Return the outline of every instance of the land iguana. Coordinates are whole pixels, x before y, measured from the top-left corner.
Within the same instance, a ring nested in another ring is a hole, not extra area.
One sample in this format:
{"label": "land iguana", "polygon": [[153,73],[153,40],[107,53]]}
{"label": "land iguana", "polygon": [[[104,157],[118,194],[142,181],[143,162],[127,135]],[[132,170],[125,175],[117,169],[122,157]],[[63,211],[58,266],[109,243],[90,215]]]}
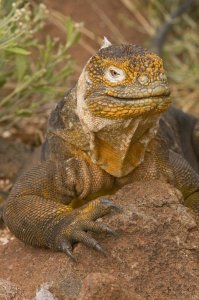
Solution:
{"label": "land iguana", "polygon": [[41,162],[28,171],[22,174],[14,186],[4,206],[3,217],[5,223],[14,235],[26,243],[61,251],[72,257],[72,246],[74,242],[81,242],[99,251],[104,251],[97,241],[88,232],[105,232],[114,234],[114,230],[97,220],[118,207],[104,196],[113,192],[128,183],[141,180],[161,179],[170,183],[182,192],[185,204],[195,209],[199,209],[199,181],[198,168],[199,146],[199,120],[174,108],[170,108],[171,104],[170,92],[162,61],[160,57],[153,53],[136,45],[113,45],[106,39],[103,45],[97,53],[89,59],[80,76],[76,86],[68,92],[51,113],[45,142],[43,148]]}

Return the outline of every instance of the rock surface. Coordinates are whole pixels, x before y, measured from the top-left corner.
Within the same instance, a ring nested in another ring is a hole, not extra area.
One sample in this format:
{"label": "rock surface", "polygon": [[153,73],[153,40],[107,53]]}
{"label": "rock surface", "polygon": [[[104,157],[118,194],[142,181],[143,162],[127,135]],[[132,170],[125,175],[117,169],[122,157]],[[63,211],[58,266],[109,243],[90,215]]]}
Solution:
{"label": "rock surface", "polygon": [[149,299],[190,300],[199,299],[199,241],[198,218],[192,211],[180,204],[181,196],[179,192],[168,185],[158,181],[137,183],[125,187],[109,198],[123,207],[123,212],[104,217],[104,221],[117,231],[120,236],[116,237],[102,235],[95,237],[107,251],[107,258],[91,249],[79,244],[75,246],[74,253],[78,262],[73,262],[62,253],[54,253],[49,250],[32,248],[17,240],[5,229],[1,231],[0,240],[0,299],[36,299],[43,300],[47,298],[51,299],[92,300],[126,299],[141,300]]}

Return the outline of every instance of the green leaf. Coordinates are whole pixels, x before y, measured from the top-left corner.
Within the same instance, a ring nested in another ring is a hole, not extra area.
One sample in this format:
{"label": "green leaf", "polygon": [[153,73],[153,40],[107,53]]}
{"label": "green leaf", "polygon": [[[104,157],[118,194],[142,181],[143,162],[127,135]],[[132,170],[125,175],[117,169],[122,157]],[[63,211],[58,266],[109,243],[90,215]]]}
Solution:
{"label": "green leaf", "polygon": [[74,67],[75,66],[70,65],[72,66],[67,66],[64,68],[59,72],[54,80],[54,82],[58,82],[66,78],[70,75],[72,74]]}
{"label": "green leaf", "polygon": [[65,25],[67,34],[67,47],[69,48],[78,42],[78,41],[80,37],[80,32],[75,28],[74,23],[70,17],[67,17]]}
{"label": "green leaf", "polygon": [[30,52],[22,48],[18,47],[14,47],[6,49],[6,51],[17,54],[24,55],[28,55],[32,52]]}
{"label": "green leaf", "polygon": [[29,109],[19,109],[16,111],[16,115],[19,116],[24,117],[28,117],[32,115],[32,111]]}
{"label": "green leaf", "polygon": [[28,64],[27,57],[23,55],[19,54],[17,55],[16,56],[15,60],[16,66],[16,70],[15,68],[16,76],[18,81],[21,81],[26,73],[27,67],[28,69]]}
{"label": "green leaf", "polygon": [[70,47],[71,47],[77,43],[79,41],[80,37],[80,32],[76,32],[75,35],[74,33],[71,39],[71,42]]}
{"label": "green leaf", "polygon": [[74,29],[73,22],[71,18],[72,17],[68,17],[67,16],[65,25],[66,27],[67,35],[67,39],[70,40],[72,36]]}

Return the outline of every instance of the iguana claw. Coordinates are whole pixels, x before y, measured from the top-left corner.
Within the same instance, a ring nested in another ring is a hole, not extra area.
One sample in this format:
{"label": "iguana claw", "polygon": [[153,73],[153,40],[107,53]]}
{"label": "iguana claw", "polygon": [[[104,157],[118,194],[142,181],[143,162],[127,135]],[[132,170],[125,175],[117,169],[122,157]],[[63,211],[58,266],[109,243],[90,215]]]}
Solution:
{"label": "iguana claw", "polygon": [[116,236],[115,231],[100,222],[95,222],[95,220],[102,217],[106,214],[110,213],[112,209],[122,211],[119,207],[109,200],[105,199],[97,199],[89,203],[80,209],[73,218],[72,222],[62,229],[58,236],[59,244],[61,243],[61,250],[74,260],[75,259],[72,253],[72,248],[71,244],[75,242],[80,242],[87,246],[92,248],[97,251],[105,255],[106,253],[101,246],[87,231],[98,233],[108,233]]}
{"label": "iguana claw", "polygon": [[113,203],[113,202],[105,198],[102,198],[101,200],[104,205],[107,205],[108,208],[109,206],[113,209],[119,212],[122,212],[122,207]]}
{"label": "iguana claw", "polygon": [[76,261],[76,259],[72,252],[72,247],[71,243],[67,240],[66,240],[62,242],[62,245],[61,250],[67,254],[67,256],[69,256],[72,260]]}

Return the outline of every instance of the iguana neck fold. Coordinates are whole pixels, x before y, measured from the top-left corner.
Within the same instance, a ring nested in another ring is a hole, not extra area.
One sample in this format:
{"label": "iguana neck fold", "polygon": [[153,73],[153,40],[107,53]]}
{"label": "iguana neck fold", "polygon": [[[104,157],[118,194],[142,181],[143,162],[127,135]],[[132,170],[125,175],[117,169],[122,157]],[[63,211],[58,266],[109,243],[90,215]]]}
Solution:
{"label": "iguana neck fold", "polygon": [[112,175],[116,177],[121,177],[126,175],[133,171],[137,166],[141,164],[144,159],[144,156],[149,143],[155,135],[157,131],[158,125],[157,119],[155,120],[146,119],[144,120],[140,117],[135,120],[122,120],[118,122],[114,122],[111,124],[104,124],[104,127],[98,130],[99,131],[93,130],[87,131],[87,136],[89,136],[89,149],[88,154],[93,162],[98,165],[107,172]]}

